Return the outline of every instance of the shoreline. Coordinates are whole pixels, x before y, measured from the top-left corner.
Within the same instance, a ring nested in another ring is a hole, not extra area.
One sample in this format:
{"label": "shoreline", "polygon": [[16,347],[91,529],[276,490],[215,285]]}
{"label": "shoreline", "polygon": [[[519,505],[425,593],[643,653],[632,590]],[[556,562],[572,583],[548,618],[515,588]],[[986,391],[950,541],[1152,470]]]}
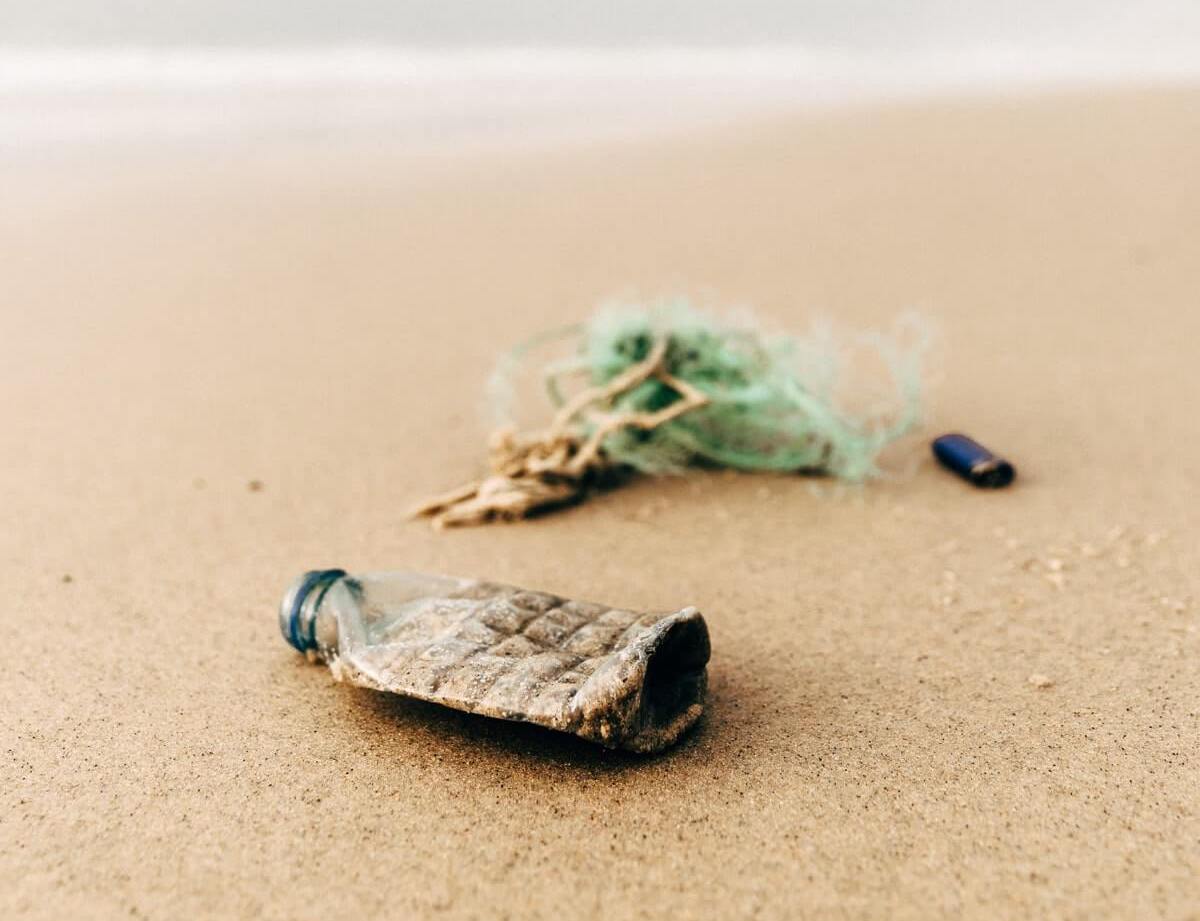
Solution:
{"label": "shoreline", "polygon": [[1188,55],[1055,47],[986,46],[953,51],[872,52],[769,45],[720,48],[419,48],[352,46],[328,49],[280,48],[6,48],[0,44],[0,152],[36,154],[65,144],[95,148],[198,143],[335,143],[341,140],[405,144],[416,149],[440,152],[462,146],[490,149],[647,138],[795,113],[954,100],[1116,92],[1133,89],[1168,91],[1200,84],[1200,57]]}

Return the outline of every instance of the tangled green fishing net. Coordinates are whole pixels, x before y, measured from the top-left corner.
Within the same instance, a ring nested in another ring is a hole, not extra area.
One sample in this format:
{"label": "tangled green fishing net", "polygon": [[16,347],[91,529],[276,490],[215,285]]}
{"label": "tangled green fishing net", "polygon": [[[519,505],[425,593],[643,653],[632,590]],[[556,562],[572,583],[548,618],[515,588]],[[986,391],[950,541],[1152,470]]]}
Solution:
{"label": "tangled green fishing net", "polygon": [[[612,460],[650,474],[675,473],[694,463],[751,471],[826,473],[854,481],[878,474],[877,459],[882,448],[912,430],[919,422],[921,358],[929,337],[917,317],[903,317],[890,333],[863,333],[849,340],[839,339],[827,327],[807,337],[765,334],[752,325],[715,320],[683,301],[657,305],[619,305],[603,308],[587,323],[533,339],[503,358],[489,387],[497,417],[511,421],[512,379],[521,360],[533,348],[558,335],[569,334],[578,338],[577,353],[543,368],[549,398],[558,407],[566,401],[560,381],[568,375],[583,375],[590,385],[603,385],[647,357],[658,340],[667,336],[666,371],[701,391],[710,401],[650,430],[624,429],[606,438],[603,449]],[[838,394],[846,388],[847,355],[866,349],[883,361],[891,390],[885,403],[855,412],[839,407]],[[612,411],[655,412],[682,398],[678,391],[668,384],[652,378],[615,398]]]}

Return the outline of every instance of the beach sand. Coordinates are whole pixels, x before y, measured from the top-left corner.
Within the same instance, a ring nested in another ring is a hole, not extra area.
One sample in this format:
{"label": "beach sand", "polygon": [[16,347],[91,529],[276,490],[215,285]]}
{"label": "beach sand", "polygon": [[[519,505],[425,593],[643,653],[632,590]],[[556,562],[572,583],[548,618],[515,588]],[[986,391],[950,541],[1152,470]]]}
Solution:
{"label": "beach sand", "polygon": [[[382,144],[267,149],[225,144],[183,153],[68,153],[3,162],[0,220],[0,390],[4,397],[0,545],[6,661],[0,680],[0,913],[6,917],[531,918],[1195,918],[1200,904],[1200,592],[1196,564],[1200,434],[1200,94],[1165,90],[947,101],[818,112],[640,143],[416,159]],[[707,474],[635,484],[538,522],[437,534],[404,516],[412,503],[480,472],[486,428],[478,413],[485,376],[500,349],[538,330],[582,317],[606,295],[683,292],[752,307],[769,326],[803,330],[814,315],[857,329],[916,308],[939,328],[927,430],[891,459],[916,471],[857,489],[800,477]],[[322,566],[471,574],[647,610],[697,604],[712,628],[711,699],[701,726],[662,758],[613,754],[571,738],[340,686],[280,640],[275,605],[295,574]],[[927,459],[927,436],[961,428],[1016,462],[1021,478],[1008,492],[976,492]]]}

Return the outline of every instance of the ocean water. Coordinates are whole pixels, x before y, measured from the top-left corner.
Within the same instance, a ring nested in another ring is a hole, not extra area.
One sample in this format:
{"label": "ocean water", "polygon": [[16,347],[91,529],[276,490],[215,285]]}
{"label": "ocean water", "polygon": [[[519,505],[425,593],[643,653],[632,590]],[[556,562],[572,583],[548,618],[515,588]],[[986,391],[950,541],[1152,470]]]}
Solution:
{"label": "ocean water", "polygon": [[747,112],[949,93],[1026,92],[1083,85],[1186,83],[1200,81],[1200,0],[1041,0],[908,0],[773,0],[564,3],[559,0],[374,0],[233,2],[229,0],[0,0],[0,149],[44,150],[48,145],[226,138],[344,139],[384,137],[414,146],[472,143],[542,143],[550,139],[648,131]]}
{"label": "ocean water", "polygon": [[1200,5],[1193,0],[807,0],[451,0],[111,0],[0,0],[0,43],[31,46],[226,46],[281,47],[378,44],[399,47],[711,45],[789,44],[820,48],[905,49],[920,47],[975,47],[993,42],[1012,45],[1043,44],[1140,45],[1151,51],[1173,44],[1194,46],[1200,35]]}

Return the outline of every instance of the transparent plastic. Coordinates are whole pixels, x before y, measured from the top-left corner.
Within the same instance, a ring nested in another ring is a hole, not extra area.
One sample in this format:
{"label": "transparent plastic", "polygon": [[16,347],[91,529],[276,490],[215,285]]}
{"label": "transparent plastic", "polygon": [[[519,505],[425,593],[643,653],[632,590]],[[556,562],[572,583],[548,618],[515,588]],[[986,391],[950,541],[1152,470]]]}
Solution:
{"label": "transparent plastic", "polygon": [[484,581],[404,572],[375,573],[355,576],[336,569],[308,572],[294,583],[281,604],[280,625],[285,639],[309,658],[327,663],[336,679],[382,691],[397,693],[488,716],[536,723],[606,745],[640,751],[657,751],[675,742],[702,714],[710,646],[705,620],[693,607],[666,614],[645,614]]}

